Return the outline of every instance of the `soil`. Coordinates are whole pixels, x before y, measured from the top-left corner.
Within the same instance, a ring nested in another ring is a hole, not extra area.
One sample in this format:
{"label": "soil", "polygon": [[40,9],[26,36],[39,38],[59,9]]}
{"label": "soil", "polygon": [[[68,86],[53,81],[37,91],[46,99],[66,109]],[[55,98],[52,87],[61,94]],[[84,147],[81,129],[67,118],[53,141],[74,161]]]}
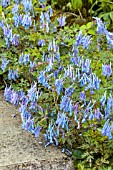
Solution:
{"label": "soil", "polygon": [[41,142],[43,137],[42,136],[41,134],[39,138],[35,138],[32,134],[27,131],[23,130],[21,126],[21,121],[20,116],[17,109],[13,106],[8,103],[4,100],[3,92],[0,92],[0,170],[73,170],[72,165],[73,165],[71,159],[61,152],[61,150],[56,147],[52,146],[44,147]]}

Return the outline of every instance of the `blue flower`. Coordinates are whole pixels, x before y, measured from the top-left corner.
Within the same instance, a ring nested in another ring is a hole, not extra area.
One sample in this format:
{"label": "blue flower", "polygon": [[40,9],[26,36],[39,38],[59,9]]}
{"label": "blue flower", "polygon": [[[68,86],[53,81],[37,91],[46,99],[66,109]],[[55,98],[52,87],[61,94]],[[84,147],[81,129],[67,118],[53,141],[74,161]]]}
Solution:
{"label": "blue flower", "polygon": [[58,142],[57,137],[58,136],[54,129],[54,125],[52,125],[52,121],[49,125],[48,129],[46,130],[46,134],[44,134],[45,139],[47,143],[45,146],[46,147],[51,144],[56,144],[54,145],[58,146]]}
{"label": "blue flower", "polygon": [[6,100],[6,101],[10,102],[11,101],[12,91],[11,86],[9,87],[6,86],[4,92],[4,96]]}
{"label": "blue flower", "polygon": [[13,70],[9,68],[8,79],[8,80],[12,80],[16,81],[16,80],[18,77],[18,70]]}
{"label": "blue flower", "polygon": [[56,90],[58,94],[59,96],[60,94],[63,90],[63,83],[62,79],[56,79],[55,82]]}
{"label": "blue flower", "polygon": [[59,23],[59,24],[61,27],[65,26],[65,22],[66,16],[62,15],[64,16],[62,16],[57,19]]}
{"label": "blue flower", "polygon": [[66,95],[69,97],[71,97],[71,96],[74,92],[75,89],[71,87],[68,87],[67,89],[66,87],[65,94]]}
{"label": "blue flower", "polygon": [[91,67],[90,66],[91,61],[89,59],[83,60],[85,59],[80,60],[82,61],[82,72],[89,73]]}
{"label": "blue flower", "polygon": [[100,34],[106,34],[106,30],[105,25],[106,24],[102,23],[101,19],[97,17],[93,17],[95,20],[96,18],[97,29],[97,33]]}
{"label": "blue flower", "polygon": [[12,90],[11,101],[10,100],[11,104],[16,105],[14,104],[18,105],[19,102],[18,93],[17,94],[14,90],[13,92]]}
{"label": "blue flower", "polygon": [[2,6],[5,8],[10,5],[10,0],[2,0]]}
{"label": "blue flower", "polygon": [[20,36],[16,34],[14,34],[12,40],[12,45],[18,46],[19,44],[19,38]]}
{"label": "blue flower", "polygon": [[29,99],[29,101],[33,101],[32,102],[36,100],[37,90],[37,88],[36,83],[34,84],[32,84],[30,89],[28,90],[28,94],[27,95]]}
{"label": "blue flower", "polygon": [[86,99],[86,95],[84,91],[80,92],[80,93],[79,97],[81,101],[85,101]]}
{"label": "blue flower", "polygon": [[14,14],[13,18],[14,22],[14,26],[17,27],[18,27],[20,22],[20,18],[18,14]]}
{"label": "blue flower", "polygon": [[107,136],[109,140],[112,139],[112,135],[111,130],[109,123],[109,118],[105,123],[101,131],[101,132],[103,136]]}
{"label": "blue flower", "polygon": [[65,113],[61,113],[59,112],[57,117],[56,124],[57,126],[58,124],[58,128],[62,127],[60,128],[66,128],[67,131],[68,129],[68,121]]}
{"label": "blue flower", "polygon": [[40,132],[42,128],[39,126],[38,126],[34,129],[33,133],[34,133],[36,138],[39,137]]}
{"label": "blue flower", "polygon": [[97,108],[96,110],[95,108],[94,118],[98,119],[99,121],[102,116],[103,119],[103,117],[102,113],[101,113],[99,108]]}
{"label": "blue flower", "polygon": [[102,63],[102,73],[103,75],[108,77],[111,76],[112,72],[111,63],[110,64],[106,65],[108,64],[103,65]]}
{"label": "blue flower", "polygon": [[2,21],[4,20],[0,21],[0,26],[3,30],[4,25],[4,21]]}
{"label": "blue flower", "polygon": [[47,22],[50,23],[50,17],[48,11],[44,13],[44,16]]}
{"label": "blue flower", "polygon": [[78,35],[76,36],[76,40],[75,47],[76,47],[80,45],[81,45],[82,41],[82,31],[79,31]]}
{"label": "blue flower", "polygon": [[14,14],[18,12],[18,6],[19,5],[15,4],[12,9],[12,13]]}
{"label": "blue flower", "polygon": [[45,45],[45,40],[42,39],[38,41],[38,46],[41,47]]}
{"label": "blue flower", "polygon": [[32,10],[33,6],[32,5],[32,0],[24,0],[20,3],[23,4],[25,12],[27,12],[27,13]]}
{"label": "blue flower", "polygon": [[1,67],[2,71],[5,71],[5,69],[7,66],[9,62],[9,60],[5,59],[4,60],[3,58]]}
{"label": "blue flower", "polygon": [[82,43],[81,41],[83,49],[87,49],[91,42],[91,40],[90,36],[88,36],[84,35],[86,36],[82,37]]}
{"label": "blue flower", "polygon": [[38,78],[38,82],[44,86],[45,87],[49,87],[47,88],[51,87],[49,86],[47,78],[45,76],[45,72],[43,71],[41,71]]}
{"label": "blue flower", "polygon": [[32,24],[32,20],[30,15],[29,17],[29,14],[26,14],[23,16],[22,25],[25,29],[29,29],[29,28]]}
{"label": "blue flower", "polygon": [[31,55],[29,54],[24,54],[22,53],[19,58],[19,62],[20,64],[24,63],[22,64],[27,65],[30,61],[29,56]]}
{"label": "blue flower", "polygon": [[106,101],[106,92],[105,90],[104,94],[100,100],[101,106],[103,107],[105,105]]}
{"label": "blue flower", "polygon": [[60,105],[60,110],[63,110],[65,112],[69,112],[70,117],[72,114],[73,109],[72,102],[69,97],[68,98],[65,94],[65,96],[62,96],[62,99]]}

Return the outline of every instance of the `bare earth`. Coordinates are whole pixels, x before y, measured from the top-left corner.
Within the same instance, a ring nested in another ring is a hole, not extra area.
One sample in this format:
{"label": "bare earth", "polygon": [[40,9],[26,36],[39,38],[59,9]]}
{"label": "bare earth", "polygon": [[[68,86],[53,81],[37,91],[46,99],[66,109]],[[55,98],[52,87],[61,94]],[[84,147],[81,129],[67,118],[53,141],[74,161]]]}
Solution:
{"label": "bare earth", "polygon": [[[17,109],[13,106],[12,106],[4,100],[3,94],[4,93],[0,92],[0,170],[73,170],[72,165],[72,161],[57,148],[53,146],[50,146],[46,148],[42,145],[39,143],[42,141],[42,137],[37,138],[37,139],[31,134],[28,131],[22,130],[21,125],[21,121],[20,116]],[[15,114],[17,115],[13,118],[11,117]]]}

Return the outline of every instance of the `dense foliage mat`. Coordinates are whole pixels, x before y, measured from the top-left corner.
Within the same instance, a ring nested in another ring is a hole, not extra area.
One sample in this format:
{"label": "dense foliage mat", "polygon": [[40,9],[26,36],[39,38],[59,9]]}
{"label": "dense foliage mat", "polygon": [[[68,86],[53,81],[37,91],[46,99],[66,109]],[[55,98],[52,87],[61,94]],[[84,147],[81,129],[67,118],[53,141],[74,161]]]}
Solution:
{"label": "dense foliage mat", "polygon": [[46,141],[46,146],[52,144],[62,146],[62,152],[66,153],[73,158],[75,164],[74,166],[79,169],[100,169],[113,168],[113,135],[113,71],[113,34],[106,29],[106,25],[97,17],[93,18],[94,21],[87,24],[81,27],[77,25],[73,25],[70,27],[66,26],[66,16],[62,14],[58,17],[50,5],[42,1],[38,2],[34,0],[33,1],[25,0],[22,1],[18,0],[12,1],[6,0],[2,0],[2,4],[0,7],[0,58],[0,75],[4,83],[1,88],[4,88],[4,84],[6,85],[4,92],[5,100],[19,107],[19,111],[22,119],[22,128],[29,131],[37,137],[42,132]]}

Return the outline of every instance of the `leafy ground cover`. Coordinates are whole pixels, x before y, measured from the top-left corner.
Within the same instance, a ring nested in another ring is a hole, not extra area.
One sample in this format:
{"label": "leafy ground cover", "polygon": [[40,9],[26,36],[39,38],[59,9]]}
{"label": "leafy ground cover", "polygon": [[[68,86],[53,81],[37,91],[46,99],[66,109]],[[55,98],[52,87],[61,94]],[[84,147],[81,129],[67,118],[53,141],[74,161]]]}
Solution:
{"label": "leafy ground cover", "polygon": [[71,156],[75,163],[74,164],[75,168],[82,169],[112,169],[113,165],[112,161],[113,157],[113,141],[112,137],[113,133],[113,58],[113,33],[108,31],[105,24],[97,17],[93,18],[93,21],[80,27],[77,25],[68,26],[66,22],[66,16],[62,14],[59,17],[51,7],[51,6],[42,1],[41,2],[25,0],[27,1],[21,1],[17,0],[13,1],[3,0],[0,9],[0,53],[0,73],[5,85],[4,95],[7,101],[14,105],[18,106],[22,121],[22,128],[29,131],[37,137],[42,132],[46,141],[46,146],[51,144],[62,147],[62,151]]}

